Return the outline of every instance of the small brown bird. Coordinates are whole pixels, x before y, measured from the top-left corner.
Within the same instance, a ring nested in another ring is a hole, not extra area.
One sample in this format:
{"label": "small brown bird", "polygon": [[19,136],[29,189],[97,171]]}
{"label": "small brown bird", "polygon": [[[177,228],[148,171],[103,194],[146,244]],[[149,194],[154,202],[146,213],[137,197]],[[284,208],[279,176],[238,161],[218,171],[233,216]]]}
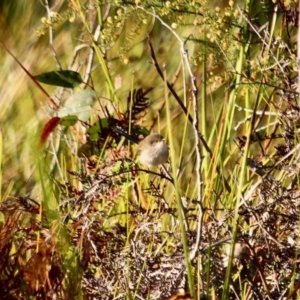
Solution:
{"label": "small brown bird", "polygon": [[119,128],[115,127],[113,130],[121,135],[125,137],[133,142],[138,144],[138,149],[139,159],[142,164],[149,166],[156,166],[161,164],[166,163],[169,157],[169,149],[164,140],[163,136],[157,133],[151,134],[140,141],[138,141],[132,136],[128,134]]}

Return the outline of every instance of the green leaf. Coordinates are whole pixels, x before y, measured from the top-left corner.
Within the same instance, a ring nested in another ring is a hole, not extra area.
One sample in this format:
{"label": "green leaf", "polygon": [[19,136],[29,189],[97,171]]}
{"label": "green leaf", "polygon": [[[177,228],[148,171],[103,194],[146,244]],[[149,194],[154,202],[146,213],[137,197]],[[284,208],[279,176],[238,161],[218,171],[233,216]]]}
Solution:
{"label": "green leaf", "polygon": [[88,128],[87,132],[90,136],[91,140],[97,140],[101,134],[101,129],[108,128],[109,126],[108,118],[104,118],[100,120],[101,124],[101,127],[99,122],[98,122],[89,128]]}
{"label": "green leaf", "polygon": [[89,120],[90,117],[91,107],[98,98],[98,93],[92,90],[82,90],[76,93],[75,93],[69,97],[66,101],[64,105],[64,107],[60,108],[58,112],[58,117],[64,117],[68,115],[72,115],[76,114],[80,120],[85,121]]}
{"label": "green leaf", "polygon": [[59,124],[67,127],[70,126],[71,126],[75,125],[78,120],[78,117],[75,115],[70,115],[65,117],[64,117],[60,119]]}
{"label": "green leaf", "polygon": [[137,125],[133,125],[132,128],[133,133],[135,131],[139,134],[141,134],[145,137],[149,135],[150,134],[149,130],[148,130],[145,128],[141,127]]}
{"label": "green leaf", "polygon": [[77,86],[81,83],[83,82],[81,75],[77,72],[69,70],[63,70],[59,71],[53,71],[44,73],[34,76],[34,78],[38,81],[46,84],[64,87],[69,88],[73,88]]}

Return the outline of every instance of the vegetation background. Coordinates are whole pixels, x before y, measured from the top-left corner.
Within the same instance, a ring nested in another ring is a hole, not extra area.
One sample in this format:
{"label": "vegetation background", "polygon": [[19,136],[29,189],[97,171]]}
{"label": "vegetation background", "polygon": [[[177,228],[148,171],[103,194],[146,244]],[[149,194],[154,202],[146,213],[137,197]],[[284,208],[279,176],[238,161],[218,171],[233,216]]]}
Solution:
{"label": "vegetation background", "polygon": [[[1,182],[0,225],[0,299],[300,299],[299,286],[299,129],[298,20],[298,1],[145,1],[46,0],[42,1],[0,1],[0,50],[1,74],[0,103],[1,136],[0,141]],[[170,149],[170,162],[164,167],[147,169],[136,161],[136,147],[126,142],[112,130],[117,126],[141,139],[151,131],[159,132],[165,137]],[[45,72],[58,71],[51,80]],[[62,70],[77,71],[65,74]],[[72,88],[62,87],[68,82]]]}

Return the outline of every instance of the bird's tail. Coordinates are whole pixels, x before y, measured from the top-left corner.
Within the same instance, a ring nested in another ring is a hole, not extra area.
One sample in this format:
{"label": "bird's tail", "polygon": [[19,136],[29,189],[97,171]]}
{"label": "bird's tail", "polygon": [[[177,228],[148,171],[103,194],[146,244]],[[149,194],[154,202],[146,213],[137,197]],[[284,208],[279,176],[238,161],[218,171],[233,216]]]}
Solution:
{"label": "bird's tail", "polygon": [[112,129],[114,132],[119,134],[123,136],[134,143],[138,144],[139,142],[139,140],[133,136],[131,135],[130,135],[121,129],[117,127],[113,127]]}

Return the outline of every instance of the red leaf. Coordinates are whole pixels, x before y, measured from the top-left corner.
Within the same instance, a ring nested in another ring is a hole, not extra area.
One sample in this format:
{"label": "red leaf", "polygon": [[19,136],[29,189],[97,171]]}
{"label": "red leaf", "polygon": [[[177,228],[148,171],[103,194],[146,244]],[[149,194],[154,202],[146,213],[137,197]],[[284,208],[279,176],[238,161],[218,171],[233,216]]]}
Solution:
{"label": "red leaf", "polygon": [[48,121],[44,127],[41,135],[41,139],[40,140],[42,144],[46,141],[49,136],[54,130],[57,126],[58,125],[61,118],[57,117],[53,117]]}

